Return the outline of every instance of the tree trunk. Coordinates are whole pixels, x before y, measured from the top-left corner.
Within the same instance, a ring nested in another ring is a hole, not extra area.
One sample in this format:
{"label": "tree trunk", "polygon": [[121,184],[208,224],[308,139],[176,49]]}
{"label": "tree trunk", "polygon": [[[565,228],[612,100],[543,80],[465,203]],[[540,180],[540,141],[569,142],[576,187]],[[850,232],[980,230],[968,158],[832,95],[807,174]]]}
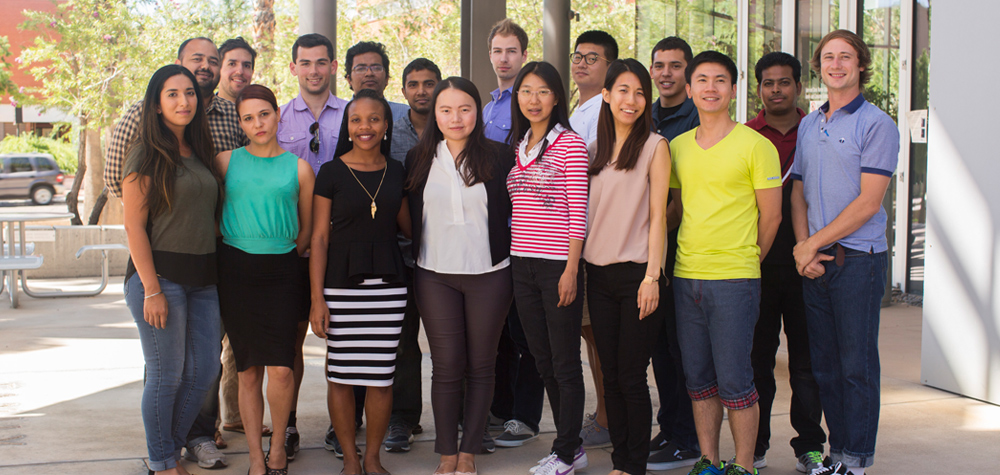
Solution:
{"label": "tree trunk", "polygon": [[78,145],[78,167],[71,190],[66,196],[67,209],[75,216],[71,220],[71,225],[82,225],[82,221],[78,207],[78,200],[79,194],[87,169],[85,157],[85,148],[87,127],[85,121],[81,120]]}
{"label": "tree trunk", "polygon": [[88,224],[91,225],[96,225],[100,224],[100,219],[101,213],[107,202],[108,189],[104,188],[95,200],[94,205],[89,217]]}
{"label": "tree trunk", "polygon": [[[99,196],[104,188],[103,171],[104,173],[104,159],[101,147],[101,133],[100,129],[90,128],[86,130],[85,157],[88,172],[85,178],[85,182],[83,188],[85,198],[83,215],[91,216]],[[100,216],[99,210],[96,216]]]}
{"label": "tree trunk", "polygon": [[[276,23],[274,11],[274,0],[255,0],[253,10],[253,23],[252,27],[253,39],[253,45],[256,49],[259,55],[258,64],[270,64],[274,53],[274,35]],[[277,78],[276,71],[265,68],[261,68],[266,70],[261,72],[264,80],[259,82],[266,84],[276,84]]]}

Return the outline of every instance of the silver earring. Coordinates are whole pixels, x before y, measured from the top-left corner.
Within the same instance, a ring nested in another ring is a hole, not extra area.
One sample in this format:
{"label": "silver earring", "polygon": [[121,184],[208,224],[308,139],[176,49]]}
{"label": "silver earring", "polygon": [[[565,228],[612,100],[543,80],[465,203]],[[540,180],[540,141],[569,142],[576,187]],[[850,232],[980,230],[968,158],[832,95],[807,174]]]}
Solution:
{"label": "silver earring", "polygon": [[353,141],[351,137],[349,135],[348,139],[350,143],[351,142]]}

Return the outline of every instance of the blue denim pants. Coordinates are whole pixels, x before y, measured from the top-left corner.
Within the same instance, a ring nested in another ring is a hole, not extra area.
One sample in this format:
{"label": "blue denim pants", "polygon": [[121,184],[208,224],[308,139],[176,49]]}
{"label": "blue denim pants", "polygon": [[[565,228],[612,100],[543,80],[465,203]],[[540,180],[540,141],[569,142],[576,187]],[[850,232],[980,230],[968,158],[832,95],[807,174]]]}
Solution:
{"label": "blue denim pants", "polygon": [[221,335],[221,320],[216,286],[184,286],[159,277],[159,285],[167,300],[168,312],[166,327],[158,330],[144,321],[143,312],[145,290],[138,274],[133,274],[125,283],[124,291],[126,303],[137,325],[145,361],[146,377],[141,406],[149,456],[149,468],[154,471],[163,471],[176,467],[191,427],[200,410],[207,392],[220,371]]}
{"label": "blue denim pants", "polygon": [[[873,465],[880,406],[880,366],[878,350],[878,336],[881,302],[884,292],[887,267],[887,252],[871,253],[845,248],[844,264],[838,267],[833,260],[825,262],[825,274],[817,279],[802,279],[813,374],[820,389],[820,397],[829,430],[830,457],[850,467],[868,467]],[[834,256],[833,250],[821,251]]]}
{"label": "blue denim pants", "polygon": [[675,299],[677,332],[688,392],[693,402],[719,396],[723,405],[732,410],[751,408],[759,399],[753,380],[751,353],[755,326],[759,315],[761,290],[759,279],[704,280],[674,277],[673,283]]}

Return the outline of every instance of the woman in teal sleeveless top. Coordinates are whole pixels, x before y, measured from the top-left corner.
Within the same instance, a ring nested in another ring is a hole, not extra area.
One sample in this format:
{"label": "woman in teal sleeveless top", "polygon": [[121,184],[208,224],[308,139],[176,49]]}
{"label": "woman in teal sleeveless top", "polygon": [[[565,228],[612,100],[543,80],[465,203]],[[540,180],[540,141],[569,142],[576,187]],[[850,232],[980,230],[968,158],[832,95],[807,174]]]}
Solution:
{"label": "woman in teal sleeveless top", "polygon": [[262,450],[263,398],[262,384],[266,370],[268,382],[268,401],[275,435],[285,433],[294,393],[293,369],[299,322],[308,315],[308,282],[302,271],[300,256],[307,250],[311,233],[311,209],[314,175],[308,163],[280,148],[276,138],[280,112],[274,94],[264,86],[250,84],[236,101],[241,126],[251,141],[246,147],[219,154],[215,161],[224,178],[225,188],[221,224],[223,243],[219,249],[219,295],[222,317],[235,357],[239,383],[239,405],[248,443],[251,475],[282,475],[287,473],[288,454],[283,443],[271,444],[267,458]]}

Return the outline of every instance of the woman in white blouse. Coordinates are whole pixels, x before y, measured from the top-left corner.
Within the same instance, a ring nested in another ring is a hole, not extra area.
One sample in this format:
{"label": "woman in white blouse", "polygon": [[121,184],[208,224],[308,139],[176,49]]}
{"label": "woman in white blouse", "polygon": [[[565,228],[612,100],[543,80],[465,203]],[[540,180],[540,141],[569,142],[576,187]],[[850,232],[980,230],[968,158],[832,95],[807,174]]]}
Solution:
{"label": "woman in white blouse", "polygon": [[[486,420],[493,393],[496,350],[512,298],[509,221],[511,206],[505,182],[513,163],[513,155],[505,145],[485,139],[480,95],[473,83],[460,77],[450,77],[437,85],[430,103],[435,119],[429,122],[418,143],[406,156],[407,182],[413,231],[414,293],[430,346],[433,366],[432,399],[437,436],[435,451],[442,456],[434,474],[459,475],[476,474],[474,455],[480,452]],[[463,378],[467,381],[464,402],[464,436],[459,446],[457,438]]]}

